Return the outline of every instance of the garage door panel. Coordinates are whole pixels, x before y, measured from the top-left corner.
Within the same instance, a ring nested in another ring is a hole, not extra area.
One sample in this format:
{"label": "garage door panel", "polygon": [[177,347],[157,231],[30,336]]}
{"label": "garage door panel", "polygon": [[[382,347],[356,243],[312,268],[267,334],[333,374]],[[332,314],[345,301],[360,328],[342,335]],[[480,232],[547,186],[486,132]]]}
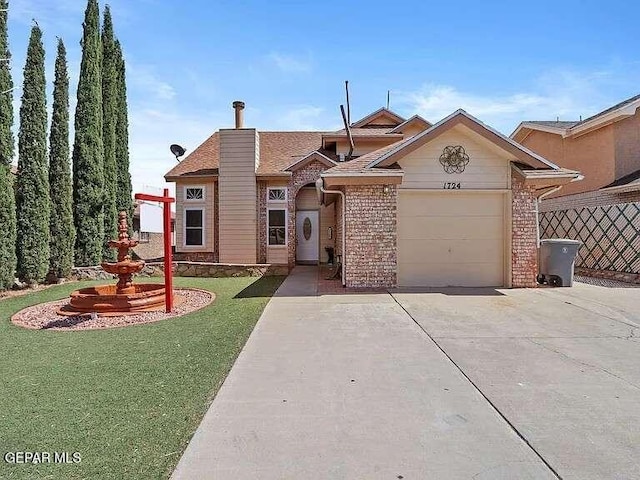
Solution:
{"label": "garage door panel", "polygon": [[418,286],[441,287],[458,286],[467,287],[490,286],[502,286],[504,282],[502,263],[498,264],[490,262],[483,263],[463,264],[438,263],[426,264],[413,263],[409,264],[399,264],[398,272],[404,286]]}
{"label": "garage door panel", "polygon": [[481,193],[421,191],[400,191],[398,202],[398,281],[400,286],[503,286],[505,282],[505,209],[506,195],[499,193]]}
{"label": "garage door panel", "polygon": [[[445,242],[432,242],[420,239],[416,240],[404,240],[402,246],[402,251],[398,256],[398,262],[416,263],[431,263],[435,261],[438,263],[470,263],[485,262],[484,258],[497,259],[502,258],[503,252],[503,247],[500,239],[466,240],[452,240]],[[484,255],[480,258],[477,254],[478,251],[482,251]]]}
{"label": "garage door panel", "polygon": [[503,238],[503,228],[504,222],[502,217],[424,217],[420,216],[407,219],[409,221],[398,221],[398,237],[402,239],[446,240],[455,239],[493,239],[497,240]]}
{"label": "garage door panel", "polygon": [[498,212],[504,206],[504,195],[491,193],[479,193],[471,194],[459,192],[436,193],[425,196],[424,191],[400,191],[398,203],[398,215],[402,217],[421,215],[434,216],[451,215],[460,216],[485,216],[489,212]]}

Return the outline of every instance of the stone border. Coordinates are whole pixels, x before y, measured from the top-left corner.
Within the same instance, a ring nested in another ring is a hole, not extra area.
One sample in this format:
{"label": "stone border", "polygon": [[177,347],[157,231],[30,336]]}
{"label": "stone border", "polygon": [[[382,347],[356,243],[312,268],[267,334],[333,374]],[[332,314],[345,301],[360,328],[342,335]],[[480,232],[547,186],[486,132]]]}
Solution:
{"label": "stone border", "polygon": [[580,267],[575,267],[574,275],[584,276],[614,280],[626,283],[636,284],[640,284],[640,274],[636,274],[603,270],[597,270]]}
{"label": "stone border", "polygon": [[[99,316],[95,319],[91,319],[91,314],[83,314],[72,316],[61,316],[57,314],[58,309],[68,302],[68,298],[38,304],[27,307],[12,315],[10,320],[12,324],[18,327],[30,330],[47,330],[67,332],[75,331],[102,330],[154,323],[160,321],[180,317],[200,310],[212,304],[216,299],[215,293],[206,290],[194,288],[175,288],[176,293],[182,293],[186,299],[175,307],[170,314],[163,311],[145,312],[135,314],[119,316]],[[40,324],[36,321],[28,321],[32,317],[50,319],[44,324]],[[59,326],[48,326],[57,321],[61,322]],[[69,326],[65,326],[64,322],[73,323]]]}
{"label": "stone border", "polygon": [[[173,263],[174,276],[181,277],[218,278],[239,277],[285,276],[289,274],[289,265],[255,264],[227,264],[204,262],[195,262],[179,261]],[[78,281],[93,280],[112,280],[116,277],[106,272],[99,265],[90,267],[74,267],[71,276]],[[159,277],[164,275],[164,264],[160,262],[149,262],[136,277]]]}

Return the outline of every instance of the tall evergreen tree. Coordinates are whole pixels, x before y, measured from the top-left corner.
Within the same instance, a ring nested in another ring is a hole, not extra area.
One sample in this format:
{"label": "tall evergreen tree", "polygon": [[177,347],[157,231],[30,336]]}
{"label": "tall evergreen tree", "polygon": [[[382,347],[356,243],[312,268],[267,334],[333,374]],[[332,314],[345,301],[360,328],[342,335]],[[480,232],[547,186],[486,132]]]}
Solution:
{"label": "tall evergreen tree", "polygon": [[47,166],[47,111],[46,106],[45,55],[40,28],[36,25],[32,27],[24,72],[23,92],[20,110],[20,122],[18,138],[19,170],[17,181],[17,239],[16,250],[18,262],[17,270],[19,278],[28,283],[42,282],[49,270],[49,223],[50,203]]}
{"label": "tall evergreen tree", "polygon": [[8,46],[7,19],[8,0],[0,0],[0,223],[2,230],[0,237],[0,291],[10,288],[13,284],[15,276],[16,260],[15,248],[16,244],[16,223],[15,198],[13,184],[13,175],[10,170],[14,152],[14,139],[12,131],[13,119],[13,96],[12,92],[13,84],[10,69],[10,54]]}
{"label": "tall evergreen tree", "polygon": [[97,0],[88,0],[83,26],[82,57],[77,96],[77,104],[75,114],[75,135],[73,151],[73,182],[74,222],[76,230],[75,263],[79,266],[98,265],[102,258],[104,234],[104,216],[103,212],[104,194],[102,106],[101,55],[101,44],[99,20],[99,9]]}
{"label": "tall evergreen tree", "polygon": [[117,98],[116,147],[117,187],[116,200],[117,198],[117,211],[128,211],[129,226],[131,231],[134,208],[132,197],[132,188],[130,171],[129,152],[128,111],[125,62],[120,44],[117,39],[115,42],[115,63],[117,67]]}
{"label": "tall evergreen tree", "polygon": [[49,185],[51,200],[50,231],[50,269],[59,279],[70,275],[73,264],[73,252],[75,237],[72,206],[72,184],[70,166],[69,128],[69,81],[66,56],[66,50],[62,39],[59,39],[55,67],[55,76],[53,98],[53,110],[50,134],[49,169]]}
{"label": "tall evergreen tree", "polygon": [[109,6],[105,6],[102,36],[102,90],[103,124],[104,162],[104,190],[105,194],[104,213],[104,242],[103,257],[111,261],[115,259],[115,250],[108,247],[107,242],[117,237],[117,231],[118,213],[116,201],[117,189],[116,141],[117,105],[117,84],[118,68],[116,61],[115,41],[111,14]]}

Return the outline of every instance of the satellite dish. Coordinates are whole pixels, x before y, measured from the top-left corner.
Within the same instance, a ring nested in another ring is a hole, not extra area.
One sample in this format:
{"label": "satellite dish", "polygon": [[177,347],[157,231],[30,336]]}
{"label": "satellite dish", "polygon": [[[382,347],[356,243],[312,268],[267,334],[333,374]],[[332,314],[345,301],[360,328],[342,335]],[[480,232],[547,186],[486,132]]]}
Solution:
{"label": "satellite dish", "polygon": [[171,153],[175,156],[177,161],[181,161],[178,158],[184,155],[186,151],[183,147],[177,144],[172,144],[170,147]]}

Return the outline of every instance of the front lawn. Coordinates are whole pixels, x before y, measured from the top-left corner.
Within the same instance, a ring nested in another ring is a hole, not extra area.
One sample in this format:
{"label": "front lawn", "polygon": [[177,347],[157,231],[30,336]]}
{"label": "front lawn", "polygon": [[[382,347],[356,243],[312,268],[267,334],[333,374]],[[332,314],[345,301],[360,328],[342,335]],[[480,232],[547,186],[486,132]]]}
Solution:
{"label": "front lawn", "polygon": [[[84,283],[58,286],[29,295],[0,300],[0,468],[0,478],[23,479],[149,479],[168,478],[194,431],[250,334],[266,303],[282,281],[283,277],[266,277],[261,279],[249,278],[207,279],[176,278],[176,286],[201,288],[215,293],[218,297],[210,306],[182,317],[144,325],[106,330],[66,332],[24,330],[11,324],[10,316],[26,306],[63,298]],[[7,452],[66,452],[80,452],[81,462],[68,464],[12,465],[5,462]]]}

